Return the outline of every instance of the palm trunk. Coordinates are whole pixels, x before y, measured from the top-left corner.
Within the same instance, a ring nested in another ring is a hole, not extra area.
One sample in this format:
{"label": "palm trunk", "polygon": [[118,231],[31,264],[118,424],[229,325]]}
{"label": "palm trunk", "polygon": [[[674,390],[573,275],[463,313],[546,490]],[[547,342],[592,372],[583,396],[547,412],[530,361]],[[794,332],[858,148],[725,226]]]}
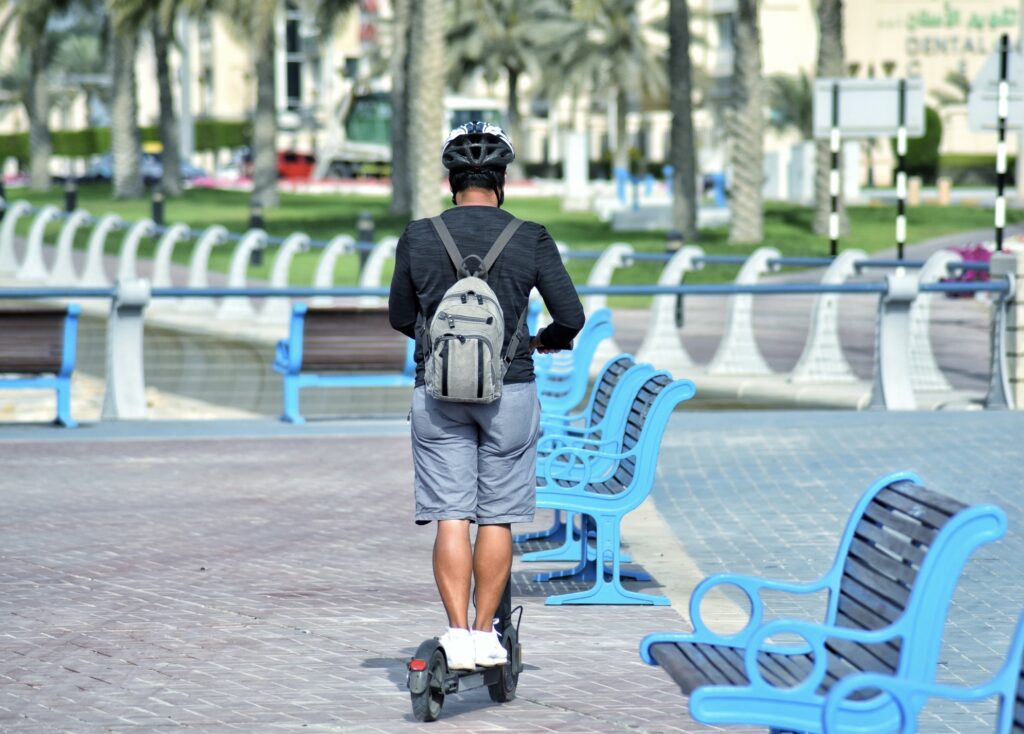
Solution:
{"label": "palm trunk", "polygon": [[763,238],[763,139],[764,115],[762,95],[763,87],[758,9],[759,0],[738,0],[735,36],[734,105],[730,119],[732,149],[731,153],[732,191],[729,243],[760,243]]}
{"label": "palm trunk", "polygon": [[50,160],[52,153],[52,144],[51,133],[48,126],[48,114],[50,106],[48,83],[46,71],[45,43],[39,41],[33,47],[29,56],[28,85],[26,103],[26,109],[29,122],[30,174],[30,188],[35,191],[47,191],[50,185]]}
{"label": "palm trunk", "polygon": [[616,147],[614,155],[614,168],[630,170],[629,150],[630,148],[627,130],[628,96],[625,89],[619,88],[616,93],[616,113],[615,117],[616,131]]}
{"label": "palm trunk", "polygon": [[444,30],[445,12],[443,0],[420,0],[413,3],[412,30],[410,38],[409,117],[416,122],[409,129],[411,182],[412,216],[416,219],[436,215],[441,209],[439,190],[440,170],[439,153],[443,111],[444,75]]}
{"label": "palm trunk", "polygon": [[411,212],[411,194],[409,170],[408,121],[409,87],[407,83],[409,71],[409,45],[411,29],[410,17],[411,13],[410,0],[395,0],[393,7],[393,45],[390,67],[392,84],[391,93],[392,112],[390,137],[392,154],[391,181],[392,185],[391,214],[406,216]]}
{"label": "palm trunk", "polygon": [[[845,72],[843,38],[843,15],[842,0],[819,0],[818,7],[819,41],[816,72],[818,78],[843,76]],[[828,140],[820,140],[816,142],[815,195],[815,216],[814,229],[817,234],[826,235],[829,230],[828,226],[831,207],[830,179],[831,161],[830,144]],[[840,231],[848,231],[848,225],[842,194],[842,176],[840,176],[839,215]],[[842,171],[842,155],[840,154],[839,165]]]}
{"label": "palm trunk", "polygon": [[277,163],[276,144],[277,130],[274,63],[275,51],[275,31],[273,23],[268,23],[262,41],[256,44],[254,61],[257,92],[253,129],[253,148],[254,166],[252,204],[264,209],[278,206],[279,201],[277,186]]}
{"label": "palm trunk", "polygon": [[135,63],[138,42],[137,32],[127,31],[113,36],[112,43],[113,75],[113,100],[111,114],[111,142],[113,157],[113,196],[118,199],[141,198],[145,192],[140,170],[141,149],[137,118]]}
{"label": "palm trunk", "polygon": [[508,93],[507,99],[509,132],[513,145],[520,153],[509,167],[508,174],[510,178],[520,179],[524,177],[524,172],[522,155],[525,151],[525,138],[523,133],[521,117],[519,111],[518,80],[521,73],[519,69],[506,66],[507,73]]}
{"label": "palm trunk", "polygon": [[171,196],[178,196],[182,191],[178,120],[175,113],[171,85],[171,77],[168,60],[169,44],[169,35],[156,14],[151,25],[153,37],[159,95],[160,119],[159,124],[162,149],[163,174],[161,183],[164,194]]}
{"label": "palm trunk", "polygon": [[698,237],[696,179],[698,174],[692,113],[692,78],[689,48],[690,40],[688,0],[671,0],[669,22],[670,47],[669,53],[670,101],[672,118],[671,129],[670,162],[673,168],[673,225],[687,241]]}

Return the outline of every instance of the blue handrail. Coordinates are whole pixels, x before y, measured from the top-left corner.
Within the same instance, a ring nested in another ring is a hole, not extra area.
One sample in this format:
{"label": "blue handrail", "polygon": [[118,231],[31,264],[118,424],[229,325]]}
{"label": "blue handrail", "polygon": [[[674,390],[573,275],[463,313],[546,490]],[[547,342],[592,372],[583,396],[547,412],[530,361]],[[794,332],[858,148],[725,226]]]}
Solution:
{"label": "blue handrail", "polygon": [[[836,284],[806,283],[709,284],[653,285],[578,286],[576,291],[581,295],[734,295],[743,294],[766,295],[820,294],[825,293],[852,294],[885,294],[889,286],[882,280],[869,282]],[[152,298],[229,297],[288,297],[292,298],[331,297],[388,296],[388,287],[365,288],[353,286],[329,288],[295,287],[276,288],[266,287],[218,287],[192,288],[178,287],[156,288],[151,291]],[[0,299],[77,298],[110,298],[116,296],[115,288],[85,288],[31,287],[27,288],[0,288]],[[1007,292],[1010,286],[1006,280],[966,282],[939,282],[919,285],[922,292],[962,293],[991,292]]]}

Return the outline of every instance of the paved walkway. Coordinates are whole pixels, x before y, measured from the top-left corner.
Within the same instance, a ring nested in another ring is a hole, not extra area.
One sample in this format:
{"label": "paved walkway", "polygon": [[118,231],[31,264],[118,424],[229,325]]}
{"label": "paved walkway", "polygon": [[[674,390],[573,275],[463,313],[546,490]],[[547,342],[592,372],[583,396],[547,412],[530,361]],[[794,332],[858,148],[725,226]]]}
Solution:
{"label": "paved walkway", "polygon": [[[969,501],[996,501],[1010,514],[1009,537],[972,558],[955,598],[939,675],[948,680],[978,682],[998,666],[1024,598],[1024,512],[1019,475],[1024,416],[1017,413],[682,413],[676,414],[664,443],[655,498],[631,518],[624,532],[631,552],[675,603],[669,608],[545,607],[542,589],[516,561],[516,596],[525,608],[522,631],[525,664],[516,702],[493,705],[483,690],[448,698],[441,721],[426,726],[411,719],[403,664],[422,638],[440,632],[444,622],[430,575],[431,529],[412,525],[407,424],[394,421],[319,422],[296,428],[261,420],[99,424],[68,432],[43,426],[0,425],[0,620],[0,731],[218,731],[469,732],[695,732],[709,730],[689,720],[684,700],[662,671],[642,665],[636,653],[639,638],[649,630],[687,629],[686,602],[694,583],[708,573],[726,569],[789,578],[810,579],[825,571],[847,514],[859,493],[879,474],[908,467],[921,473],[929,485]],[[935,705],[925,715],[923,731],[991,732],[994,703],[984,706]],[[715,600],[710,616],[729,626],[741,619],[733,599]],[[768,600],[785,614],[813,614],[817,610],[782,600]]]}

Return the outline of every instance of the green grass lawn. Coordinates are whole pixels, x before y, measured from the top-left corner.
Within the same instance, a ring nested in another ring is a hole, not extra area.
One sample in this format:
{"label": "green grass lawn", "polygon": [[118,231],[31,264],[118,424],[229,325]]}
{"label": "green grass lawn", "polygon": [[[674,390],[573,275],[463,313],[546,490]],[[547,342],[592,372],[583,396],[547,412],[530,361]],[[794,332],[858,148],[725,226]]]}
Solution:
{"label": "green grass lawn", "polygon": [[[326,240],[340,233],[355,234],[357,216],[365,210],[374,216],[377,237],[400,234],[407,220],[390,214],[388,198],[358,195],[281,194],[281,206],[265,213],[267,232],[281,237],[300,230],[315,239]],[[510,200],[505,207],[519,217],[544,223],[554,238],[575,249],[596,250],[615,242],[629,242],[639,251],[663,251],[665,234],[656,232],[617,233],[590,212],[563,212],[558,197]],[[237,233],[247,228],[249,193],[195,189],[165,203],[165,216],[167,223],[185,222],[197,230],[218,223]],[[827,256],[828,240],[812,233],[813,209],[796,205],[772,204],[766,205],[763,245],[774,246],[787,256]],[[940,235],[992,226],[993,211],[963,206],[955,207],[921,206],[908,211],[908,243]],[[894,245],[894,208],[866,206],[849,208],[850,232],[841,240],[841,247],[858,247],[871,253]],[[113,201],[108,185],[81,186],[78,205],[97,215],[112,211],[128,221],[150,216],[149,200]],[[709,254],[746,254],[756,249],[756,245],[729,245],[727,227],[704,229],[698,242]],[[615,284],[655,283],[662,268],[661,263],[641,262],[630,268],[616,271]],[[297,255],[289,275],[292,284],[310,285],[320,251]],[[52,203],[62,207],[63,191],[57,187],[45,194],[16,189],[7,191],[11,201],[23,198],[36,205]],[[687,279],[693,282],[719,282],[732,280],[738,268],[731,266],[710,266]],[[356,256],[339,258],[334,281],[340,285],[356,283],[358,264]],[[570,260],[568,268],[576,283],[585,282],[592,260]],[[210,261],[213,269],[227,271],[232,247],[216,247]],[[249,271],[252,278],[268,278],[272,256]],[[118,252],[123,233],[116,233],[107,240],[107,253]],[[188,263],[189,247],[179,245],[175,250],[175,262]],[[142,242],[140,257],[152,256],[155,239]],[[1024,221],[1024,210],[1010,210],[1007,215],[1009,223]],[[615,305],[641,305],[646,299],[615,299]],[[75,245],[84,248],[88,238],[88,230],[79,232]],[[51,225],[47,240],[54,241],[59,225]],[[29,220],[21,219],[18,230],[27,233]]]}

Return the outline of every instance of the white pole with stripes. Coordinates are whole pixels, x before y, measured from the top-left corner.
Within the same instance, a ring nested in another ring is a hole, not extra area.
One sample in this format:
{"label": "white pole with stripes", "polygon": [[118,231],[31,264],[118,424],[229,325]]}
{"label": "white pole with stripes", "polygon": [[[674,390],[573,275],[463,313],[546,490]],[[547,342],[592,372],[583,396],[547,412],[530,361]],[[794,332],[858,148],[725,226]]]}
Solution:
{"label": "white pole with stripes", "polygon": [[896,184],[897,202],[896,235],[897,256],[900,261],[904,258],[904,250],[906,238],[906,212],[907,178],[905,166],[907,146],[906,109],[906,79],[900,79],[898,83],[898,119],[897,142],[897,165]]}
{"label": "white pole with stripes", "polygon": [[838,209],[840,190],[839,158],[841,139],[839,125],[839,85],[838,80],[833,82],[832,89],[830,142],[830,154],[831,166],[829,183],[830,193],[829,235],[830,241],[830,254],[834,259],[838,254],[839,222],[839,213]]}
{"label": "white pole with stripes", "polygon": [[1008,70],[1009,40],[1008,34],[1003,34],[1000,39],[999,77],[997,97],[998,136],[996,162],[997,182],[997,194],[995,202],[995,238],[997,251],[1003,251],[1003,238],[1006,215],[1006,206],[1004,192],[1005,188],[1007,165],[1006,131],[1009,108],[1009,85],[1007,75]]}

